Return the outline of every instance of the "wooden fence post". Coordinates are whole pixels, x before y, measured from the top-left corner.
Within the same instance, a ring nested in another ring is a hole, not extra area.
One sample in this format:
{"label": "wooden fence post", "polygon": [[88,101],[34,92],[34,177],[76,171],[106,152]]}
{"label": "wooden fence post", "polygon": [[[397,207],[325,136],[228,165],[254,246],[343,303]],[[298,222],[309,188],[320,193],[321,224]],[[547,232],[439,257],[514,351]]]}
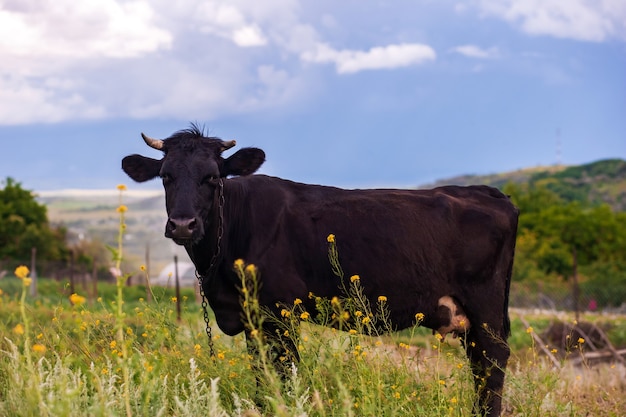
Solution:
{"label": "wooden fence post", "polygon": [[152,296],[151,285],[149,281],[150,279],[150,243],[148,242],[146,243],[145,258],[145,263],[146,271],[145,269],[146,287],[146,300],[149,304],[152,300]]}
{"label": "wooden fence post", "polygon": [[36,297],[37,295],[37,283],[36,260],[36,254],[37,250],[35,246],[31,250],[31,261],[30,276],[32,280],[30,286],[29,293],[31,297]]}
{"label": "wooden fence post", "polygon": [[181,322],[181,310],[180,287],[179,278],[178,263],[178,259],[177,255],[174,256],[175,272],[175,292],[177,311],[177,322]]}

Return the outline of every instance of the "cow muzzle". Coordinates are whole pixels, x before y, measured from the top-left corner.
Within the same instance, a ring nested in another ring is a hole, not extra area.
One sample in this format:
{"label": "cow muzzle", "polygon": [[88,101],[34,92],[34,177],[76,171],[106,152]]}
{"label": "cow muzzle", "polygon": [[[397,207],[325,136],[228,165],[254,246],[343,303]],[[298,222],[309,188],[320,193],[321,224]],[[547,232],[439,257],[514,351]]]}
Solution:
{"label": "cow muzzle", "polygon": [[202,232],[202,224],[195,218],[169,218],[166,225],[165,236],[174,240],[178,244],[183,244],[200,236]]}

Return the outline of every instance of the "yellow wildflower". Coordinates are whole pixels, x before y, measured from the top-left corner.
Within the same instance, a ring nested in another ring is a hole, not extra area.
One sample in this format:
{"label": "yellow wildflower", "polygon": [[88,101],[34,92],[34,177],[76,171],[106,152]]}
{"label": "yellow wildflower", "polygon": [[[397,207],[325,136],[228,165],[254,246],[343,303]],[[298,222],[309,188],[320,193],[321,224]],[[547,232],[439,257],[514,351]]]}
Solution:
{"label": "yellow wildflower", "polygon": [[45,353],[46,351],[46,346],[42,344],[37,343],[32,346],[32,350],[35,352],[40,353]]}
{"label": "yellow wildflower", "polygon": [[20,323],[19,323],[13,328],[13,332],[19,335],[23,335],[25,331],[24,326]]}
{"label": "yellow wildflower", "polygon": [[241,269],[243,267],[244,263],[243,259],[238,259],[234,261],[234,265],[236,268]]}
{"label": "yellow wildflower", "polygon": [[369,317],[365,317],[362,319],[362,323],[364,324],[368,324],[371,320]]}
{"label": "yellow wildflower", "polygon": [[116,188],[118,189],[116,190],[123,191],[127,190],[127,189],[126,185],[122,184],[118,184]]}
{"label": "yellow wildflower", "polygon": [[175,301],[176,303],[178,299],[176,298],[178,297],[173,296],[172,298],[171,296],[171,301],[175,303]]}
{"label": "yellow wildflower", "polygon": [[300,316],[300,317],[302,320],[306,320],[310,318],[310,314],[307,312],[303,312]]}
{"label": "yellow wildflower", "polygon": [[27,266],[21,265],[16,268],[14,272],[16,277],[22,279],[26,278],[29,274],[30,272]]}
{"label": "yellow wildflower", "polygon": [[415,318],[418,324],[422,322],[423,321],[425,316],[424,313],[417,313],[415,316]]}
{"label": "yellow wildflower", "polygon": [[534,327],[530,326],[526,329],[526,333],[531,334],[533,332],[533,328]]}
{"label": "yellow wildflower", "polygon": [[246,272],[250,274],[252,274],[256,272],[256,266],[253,264],[248,264],[245,269]]}
{"label": "yellow wildflower", "polygon": [[354,335],[358,334],[356,333],[358,332],[354,329],[350,329],[349,332],[349,334]]}
{"label": "yellow wildflower", "polygon": [[284,317],[289,317],[291,315],[290,311],[286,309],[282,309],[281,312],[281,316]]}
{"label": "yellow wildflower", "polygon": [[333,305],[339,305],[339,301],[338,297],[334,296],[333,298],[332,296],[331,303]]}
{"label": "yellow wildflower", "polygon": [[140,270],[144,272],[146,271],[146,267],[145,265],[141,265],[140,268]]}
{"label": "yellow wildflower", "polygon": [[300,298],[296,298],[294,301],[294,305],[298,305],[302,303],[302,300]]}
{"label": "yellow wildflower", "polygon": [[387,297],[382,295],[378,297],[378,301],[381,303],[383,303],[387,301]]}
{"label": "yellow wildflower", "polygon": [[123,205],[118,206],[116,210],[119,213],[124,213],[128,211],[128,210],[127,206],[122,204]]}
{"label": "yellow wildflower", "polygon": [[86,299],[86,298],[75,293],[71,294],[73,295],[70,295],[69,299],[72,304],[76,306],[79,306],[85,303]]}
{"label": "yellow wildflower", "polygon": [[115,349],[117,345],[117,342],[114,340],[110,342],[110,347],[111,349]]}
{"label": "yellow wildflower", "polygon": [[578,343],[581,344],[585,343],[585,339],[581,337],[578,339]]}
{"label": "yellow wildflower", "polygon": [[358,311],[354,311],[356,312],[354,313],[356,317],[360,317],[364,314],[362,312],[357,310]]}
{"label": "yellow wildflower", "polygon": [[353,283],[360,280],[360,279],[359,275],[353,275],[352,277],[351,275],[350,281]]}
{"label": "yellow wildflower", "polygon": [[335,235],[333,234],[329,234],[327,238],[327,242],[330,243],[334,243],[335,241]]}

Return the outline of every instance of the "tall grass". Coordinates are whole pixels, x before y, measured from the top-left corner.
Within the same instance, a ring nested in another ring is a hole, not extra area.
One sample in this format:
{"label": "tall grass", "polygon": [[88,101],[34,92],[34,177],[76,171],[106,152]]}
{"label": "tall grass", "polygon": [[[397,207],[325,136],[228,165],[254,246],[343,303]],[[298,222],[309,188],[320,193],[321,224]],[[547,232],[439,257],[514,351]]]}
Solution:
{"label": "tall grass", "polygon": [[[34,300],[27,298],[28,278],[23,269],[19,295],[4,293],[0,297],[0,416],[263,416],[470,416],[475,396],[473,378],[458,340],[443,341],[418,327],[387,335],[385,297],[372,306],[364,299],[358,276],[352,276],[344,299],[321,299],[310,293],[316,311],[304,311],[304,299],[282,306],[280,317],[265,316],[256,298],[258,270],[240,260],[235,266],[241,279],[243,318],[260,354],[258,360],[250,356],[244,336],[226,337],[214,328],[215,358],[209,357],[203,318],[191,296],[183,300],[183,321],[177,322],[173,295],[154,288],[154,301],[149,303],[121,284],[125,274],[120,271],[111,295],[90,306],[79,294],[60,300],[43,296]],[[621,416],[626,408],[625,371],[622,365],[572,368],[564,361],[558,369],[538,353],[529,330],[513,317],[514,351],[505,383],[504,414],[519,416]],[[295,365],[285,356],[285,375],[279,375],[270,364],[271,356],[261,329],[272,320],[280,325],[281,336],[295,345],[302,360]],[[124,253],[120,241],[113,260],[117,263]],[[125,229],[121,210],[120,237]],[[343,330],[328,328],[329,323]]]}

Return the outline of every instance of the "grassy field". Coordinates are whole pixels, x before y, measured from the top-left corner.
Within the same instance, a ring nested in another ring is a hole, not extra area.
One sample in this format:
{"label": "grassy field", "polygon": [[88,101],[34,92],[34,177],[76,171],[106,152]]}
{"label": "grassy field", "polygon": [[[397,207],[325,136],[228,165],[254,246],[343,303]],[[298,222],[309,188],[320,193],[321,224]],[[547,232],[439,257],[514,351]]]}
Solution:
{"label": "grassy field", "polygon": [[[91,303],[79,295],[67,294],[67,283],[39,279],[39,298],[28,299],[23,281],[12,277],[1,280],[0,317],[0,379],[0,415],[97,416],[127,415],[144,416],[245,416],[270,415],[293,416],[470,416],[474,397],[472,377],[458,340],[440,341],[423,328],[374,337],[342,332],[305,322],[297,344],[302,360],[283,384],[271,367],[256,363],[248,356],[244,336],[226,337],[213,328],[216,358],[209,357],[202,313],[190,289],[181,294],[182,319],[176,320],[176,301],[172,292],[161,288],[153,289],[154,301],[145,302],[145,288],[101,284],[98,299]],[[525,327],[513,313],[513,352],[504,392],[504,416],[622,416],[626,406],[626,371],[623,365],[614,364],[571,366],[567,358],[585,349],[584,341],[577,341],[556,366],[539,353],[530,332],[541,332],[551,321],[550,316],[525,314],[533,329]],[[623,318],[613,318],[617,338],[626,326]],[[257,377],[263,382],[257,388]],[[294,316],[303,313],[292,310]]]}

